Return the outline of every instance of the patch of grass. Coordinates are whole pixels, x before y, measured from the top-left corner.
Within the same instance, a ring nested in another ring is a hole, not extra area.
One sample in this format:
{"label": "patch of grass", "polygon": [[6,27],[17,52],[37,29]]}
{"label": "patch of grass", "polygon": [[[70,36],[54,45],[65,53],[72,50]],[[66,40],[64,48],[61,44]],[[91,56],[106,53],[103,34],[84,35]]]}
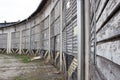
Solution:
{"label": "patch of grass", "polygon": [[20,77],[16,77],[14,80],[22,80]]}
{"label": "patch of grass", "polygon": [[17,54],[11,53],[13,54],[7,54],[13,56],[16,58],[21,59],[23,63],[28,63],[32,60],[30,60],[30,56],[23,54]]}
{"label": "patch of grass", "polygon": [[29,63],[31,61],[29,56],[23,55],[18,55],[14,57],[16,57],[22,59],[22,62],[27,63]]}

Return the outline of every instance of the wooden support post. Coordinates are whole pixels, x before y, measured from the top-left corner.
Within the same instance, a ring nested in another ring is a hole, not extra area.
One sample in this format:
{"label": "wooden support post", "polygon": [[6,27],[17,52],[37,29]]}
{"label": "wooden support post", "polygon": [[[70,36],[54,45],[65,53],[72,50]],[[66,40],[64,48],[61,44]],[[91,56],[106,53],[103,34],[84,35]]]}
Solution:
{"label": "wooden support post", "polygon": [[22,54],[22,30],[20,30],[20,41],[19,50],[19,54]]}
{"label": "wooden support post", "polygon": [[48,56],[49,60],[51,58],[50,55],[51,57],[50,52],[50,22],[51,14],[49,12],[49,47]]}

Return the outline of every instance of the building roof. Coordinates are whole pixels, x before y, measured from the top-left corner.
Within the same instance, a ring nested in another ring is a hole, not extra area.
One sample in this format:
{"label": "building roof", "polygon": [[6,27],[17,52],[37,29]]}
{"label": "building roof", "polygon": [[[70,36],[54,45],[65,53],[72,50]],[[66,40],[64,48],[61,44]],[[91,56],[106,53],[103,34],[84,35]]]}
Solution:
{"label": "building roof", "polygon": [[0,23],[0,28],[3,27],[14,25],[15,24],[20,22],[3,22],[5,23]]}

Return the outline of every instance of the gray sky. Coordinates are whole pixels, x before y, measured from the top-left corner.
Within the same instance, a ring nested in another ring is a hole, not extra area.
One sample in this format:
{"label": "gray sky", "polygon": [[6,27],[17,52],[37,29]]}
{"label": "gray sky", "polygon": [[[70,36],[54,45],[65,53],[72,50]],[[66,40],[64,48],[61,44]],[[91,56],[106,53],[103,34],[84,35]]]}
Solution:
{"label": "gray sky", "polygon": [[0,23],[4,22],[6,20],[8,22],[12,22],[20,20],[23,20],[29,17],[37,8],[40,3],[41,0],[0,0]]}

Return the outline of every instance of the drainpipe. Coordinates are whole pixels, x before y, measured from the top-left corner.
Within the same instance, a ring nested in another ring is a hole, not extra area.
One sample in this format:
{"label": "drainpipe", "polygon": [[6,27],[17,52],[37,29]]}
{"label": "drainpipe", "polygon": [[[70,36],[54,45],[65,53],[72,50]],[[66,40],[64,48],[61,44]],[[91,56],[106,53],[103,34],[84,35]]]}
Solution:
{"label": "drainpipe", "polygon": [[83,21],[84,23],[83,18],[83,7],[84,3],[82,2],[85,0],[77,0],[77,24],[78,30],[77,28],[78,32],[77,30],[78,34],[77,32],[78,47],[78,69],[77,67],[78,75],[78,80],[84,80],[84,71],[83,73],[84,69],[84,64],[83,66],[84,62],[84,53],[83,51],[84,47],[83,49],[84,45],[83,47],[84,42],[83,39],[84,41],[83,37],[84,39],[83,35],[84,36],[83,32],[84,28],[83,30],[84,26],[84,25]]}
{"label": "drainpipe", "polygon": [[63,0],[60,0],[60,7],[61,5],[60,10],[60,73],[62,70],[62,12]]}
{"label": "drainpipe", "polygon": [[89,0],[85,0],[85,5],[84,9],[85,15],[85,80],[89,80],[89,51],[90,53],[89,48],[90,50],[89,45],[89,27],[90,29],[89,20]]}

